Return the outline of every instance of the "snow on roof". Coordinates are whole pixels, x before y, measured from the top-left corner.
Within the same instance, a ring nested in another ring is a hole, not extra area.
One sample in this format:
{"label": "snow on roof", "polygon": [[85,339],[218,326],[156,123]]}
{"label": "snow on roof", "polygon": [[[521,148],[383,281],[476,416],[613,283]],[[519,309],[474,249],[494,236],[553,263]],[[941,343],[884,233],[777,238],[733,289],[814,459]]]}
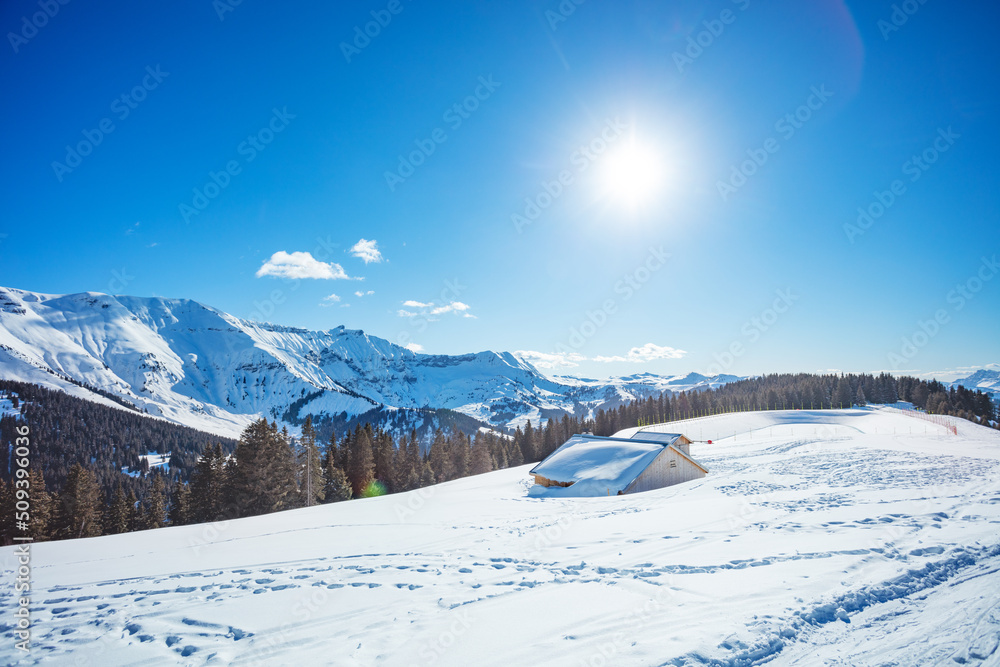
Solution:
{"label": "snow on roof", "polygon": [[648,431],[638,431],[630,437],[630,439],[657,442],[667,445],[673,445],[683,434],[675,433],[664,433]]}
{"label": "snow on roof", "polygon": [[653,460],[666,446],[662,443],[632,439],[610,438],[595,436],[574,435],[548,457],[532,469],[530,473],[563,483],[574,482],[565,495],[615,495],[620,490],[624,490]]}

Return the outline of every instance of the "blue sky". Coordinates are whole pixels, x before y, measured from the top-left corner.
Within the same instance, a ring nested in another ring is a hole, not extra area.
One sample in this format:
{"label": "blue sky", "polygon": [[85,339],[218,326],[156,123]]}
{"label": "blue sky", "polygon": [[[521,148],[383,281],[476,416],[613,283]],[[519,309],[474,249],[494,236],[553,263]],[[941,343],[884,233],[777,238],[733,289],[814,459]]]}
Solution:
{"label": "blue sky", "polygon": [[17,0],[0,5],[3,157],[4,208],[0,232],[0,285],[52,293],[92,291],[195,299],[240,316],[317,329],[346,325],[432,353],[517,350],[548,372],[598,376],[642,372],[929,371],[997,362],[1000,301],[997,168],[1000,53],[993,32],[1000,10],[991,5],[819,1],[772,6],[756,0],[663,3],[643,1],[271,3],[256,1],[50,3]]}

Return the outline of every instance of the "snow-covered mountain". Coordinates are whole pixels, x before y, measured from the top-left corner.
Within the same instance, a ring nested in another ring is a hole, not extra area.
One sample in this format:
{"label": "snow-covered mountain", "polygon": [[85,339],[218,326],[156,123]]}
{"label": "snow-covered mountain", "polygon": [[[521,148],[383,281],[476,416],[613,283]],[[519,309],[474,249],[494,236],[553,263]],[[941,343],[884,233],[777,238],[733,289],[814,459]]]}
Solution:
{"label": "snow-covered mountain", "polygon": [[244,320],[191,300],[114,296],[92,292],[67,295],[51,295],[0,287],[0,377],[38,383],[97,400],[107,400],[79,385],[83,384],[124,399],[154,415],[208,431],[233,436],[258,415],[284,422],[303,414],[356,416],[377,408],[448,408],[495,426],[506,427],[568,413],[587,416],[600,407],[614,407],[626,401],[672,390],[713,387],[737,379],[734,375],[709,378],[696,374],[676,378],[644,374],[606,380],[545,377],[529,364],[505,352],[489,351],[456,356],[418,354],[378,337],[340,327],[326,331],[312,331]]}
{"label": "snow-covered mountain", "polygon": [[961,386],[973,390],[977,389],[990,394],[995,398],[1000,398],[1000,365],[992,364],[984,368],[978,370],[967,377],[958,379],[950,383],[951,386]]}

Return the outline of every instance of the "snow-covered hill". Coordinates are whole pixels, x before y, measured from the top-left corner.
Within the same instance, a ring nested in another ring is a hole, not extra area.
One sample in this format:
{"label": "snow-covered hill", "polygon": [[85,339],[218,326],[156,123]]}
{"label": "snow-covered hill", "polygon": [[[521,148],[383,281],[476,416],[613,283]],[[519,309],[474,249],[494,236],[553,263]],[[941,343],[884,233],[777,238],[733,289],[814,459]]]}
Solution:
{"label": "snow-covered hill", "polygon": [[96,395],[72,383],[84,383],[123,398],[155,415],[208,431],[235,437],[256,416],[282,420],[291,408],[296,414],[359,415],[382,405],[391,408],[444,408],[456,410],[490,425],[510,426],[567,412],[580,415],[669,389],[678,390],[715,386],[737,378],[728,375],[710,379],[697,374],[679,378],[640,375],[603,381],[545,377],[529,364],[505,352],[485,352],[455,356],[418,354],[380,338],[342,327],[318,332],[244,320],[190,300],[117,296],[94,293],[50,295],[0,287],[0,377],[35,382],[94,399]]}
{"label": "snow-covered hill", "polygon": [[[620,497],[528,498],[528,466],[468,478],[404,494],[328,505],[242,520],[32,546],[32,654],[19,655],[10,639],[0,645],[0,663],[102,664],[570,665],[939,665],[996,665],[1000,656],[1000,433],[956,419],[958,434],[893,409],[797,411],[718,416],[669,425],[696,438],[713,436],[713,443],[695,442],[691,454],[711,471],[706,478],[651,492]],[[10,629],[16,603],[11,586],[0,593],[0,623]],[[0,550],[0,569],[10,582],[18,566],[13,546]]]}

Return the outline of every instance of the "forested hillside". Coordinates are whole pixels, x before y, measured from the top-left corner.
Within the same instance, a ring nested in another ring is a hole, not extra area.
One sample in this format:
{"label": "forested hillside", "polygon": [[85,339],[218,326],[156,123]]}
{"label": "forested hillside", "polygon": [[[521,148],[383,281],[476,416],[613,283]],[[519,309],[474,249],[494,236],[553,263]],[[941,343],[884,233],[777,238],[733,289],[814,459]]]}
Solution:
{"label": "forested hillside", "polygon": [[[31,427],[32,469],[41,471],[49,489],[61,489],[73,464],[80,463],[91,469],[102,492],[109,495],[118,483],[142,498],[149,485],[146,463],[141,457],[151,453],[170,454],[169,466],[173,474],[186,480],[192,471],[202,450],[209,444],[219,442],[228,453],[236,446],[234,441],[150,417],[134,410],[113,408],[27,383],[0,380],[0,395],[7,397],[16,413],[0,417],[0,467],[3,477],[9,478],[11,467],[9,446],[13,441],[15,424],[20,417]],[[139,474],[123,475],[122,470],[126,468]]]}

